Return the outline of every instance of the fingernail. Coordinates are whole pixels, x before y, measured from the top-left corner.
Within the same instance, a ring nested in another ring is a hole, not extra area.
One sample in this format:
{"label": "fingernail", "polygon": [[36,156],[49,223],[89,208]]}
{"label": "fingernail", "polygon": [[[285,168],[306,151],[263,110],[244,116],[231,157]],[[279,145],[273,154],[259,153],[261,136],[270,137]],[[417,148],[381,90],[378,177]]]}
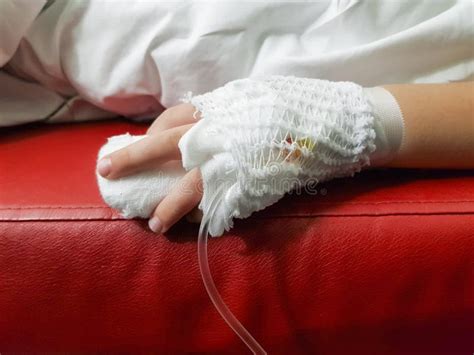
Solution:
{"label": "fingernail", "polygon": [[148,223],[149,227],[152,231],[156,233],[160,233],[162,229],[162,224],[160,220],[156,217],[154,217],[150,219]]}
{"label": "fingernail", "polygon": [[101,176],[105,177],[110,173],[111,169],[111,160],[108,158],[104,158],[106,159],[102,159],[98,162],[97,167],[98,172]]}

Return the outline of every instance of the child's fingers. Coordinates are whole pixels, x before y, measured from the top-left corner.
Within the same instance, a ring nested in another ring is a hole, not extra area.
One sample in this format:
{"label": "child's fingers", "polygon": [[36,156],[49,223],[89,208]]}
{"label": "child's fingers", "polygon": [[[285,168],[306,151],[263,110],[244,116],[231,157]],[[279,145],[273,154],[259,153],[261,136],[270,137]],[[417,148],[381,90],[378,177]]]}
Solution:
{"label": "child's fingers", "polygon": [[159,165],[168,161],[181,159],[178,143],[183,134],[187,132],[192,126],[192,123],[187,125],[176,127],[145,138],[102,158],[99,162],[97,168],[100,175],[109,179],[113,179],[121,177]]}
{"label": "child's fingers", "polygon": [[188,103],[184,103],[170,108],[164,111],[151,125],[148,129],[147,134],[155,134],[162,131],[167,130],[174,127],[195,123],[198,116],[194,117],[194,114],[196,110],[194,106]]}
{"label": "child's fingers", "polygon": [[201,173],[197,167],[189,172],[182,178],[178,184],[174,186],[170,192],[160,203],[156,208],[151,219],[149,221],[149,226],[151,230],[157,233],[164,233],[174,224],[199,204],[202,197],[202,180]]}

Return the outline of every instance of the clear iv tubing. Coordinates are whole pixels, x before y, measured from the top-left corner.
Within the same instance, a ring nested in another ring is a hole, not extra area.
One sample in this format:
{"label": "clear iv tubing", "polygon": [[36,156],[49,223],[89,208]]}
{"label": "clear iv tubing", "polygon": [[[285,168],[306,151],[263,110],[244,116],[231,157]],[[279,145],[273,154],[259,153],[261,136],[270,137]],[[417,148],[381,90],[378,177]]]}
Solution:
{"label": "clear iv tubing", "polygon": [[252,352],[260,355],[267,354],[263,348],[238,320],[229,309],[223,300],[218,291],[211,275],[208,260],[207,246],[208,234],[208,218],[204,217],[201,223],[198,238],[198,258],[202,279],[210,299],[221,316]]}

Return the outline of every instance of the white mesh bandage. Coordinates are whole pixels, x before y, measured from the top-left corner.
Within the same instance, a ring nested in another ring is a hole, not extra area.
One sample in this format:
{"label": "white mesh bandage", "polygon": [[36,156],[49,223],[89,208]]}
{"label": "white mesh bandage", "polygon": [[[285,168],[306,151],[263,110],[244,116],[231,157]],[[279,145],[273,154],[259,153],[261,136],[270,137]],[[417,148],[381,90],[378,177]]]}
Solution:
{"label": "white mesh bandage", "polygon": [[[204,192],[200,207],[209,221],[209,233],[214,236],[220,235],[231,227],[233,217],[243,218],[277,201],[287,192],[297,187],[301,187],[315,183],[333,178],[351,175],[370,163],[381,164],[393,158],[401,145],[403,134],[403,117],[396,101],[387,90],[380,88],[364,89],[353,83],[276,76],[263,79],[245,79],[232,82],[212,92],[189,99],[201,113],[202,119],[182,137],[179,144],[185,169],[200,167],[203,176]],[[104,199],[110,206],[119,210],[126,217],[149,217],[156,206],[186,172],[175,161],[148,171],[114,180],[105,179],[97,175],[100,190]],[[126,134],[110,138],[100,151],[99,158],[143,138]]]}
{"label": "white mesh bandage", "polygon": [[376,133],[373,110],[362,87],[352,82],[331,82],[322,80],[279,76],[273,76],[268,78],[235,80],[209,93],[191,98],[190,102],[201,112],[201,120],[184,135],[179,143],[185,170],[200,167],[204,184],[204,195],[200,206],[205,216],[209,215],[209,231],[212,236],[220,235],[231,227],[233,217],[243,218],[276,202],[287,192],[295,188],[327,180],[332,178],[352,175],[370,162],[370,156],[375,150]]}

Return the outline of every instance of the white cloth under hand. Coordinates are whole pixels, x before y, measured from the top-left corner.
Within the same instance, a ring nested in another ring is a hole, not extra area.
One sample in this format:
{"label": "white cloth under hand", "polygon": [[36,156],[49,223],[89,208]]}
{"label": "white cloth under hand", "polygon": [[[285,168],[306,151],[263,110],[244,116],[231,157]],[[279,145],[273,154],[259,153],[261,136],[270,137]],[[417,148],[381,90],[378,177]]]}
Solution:
{"label": "white cloth under hand", "polygon": [[[96,172],[99,189],[104,200],[108,205],[117,210],[126,218],[133,218],[135,217],[148,218],[158,204],[168,193],[172,187],[186,173],[178,161],[172,161],[156,169],[148,170],[144,172],[113,180],[105,179]],[[122,135],[110,137],[107,143],[99,150],[98,159],[103,157],[131,144],[145,137],[145,135],[137,136],[133,136],[127,133]]]}

